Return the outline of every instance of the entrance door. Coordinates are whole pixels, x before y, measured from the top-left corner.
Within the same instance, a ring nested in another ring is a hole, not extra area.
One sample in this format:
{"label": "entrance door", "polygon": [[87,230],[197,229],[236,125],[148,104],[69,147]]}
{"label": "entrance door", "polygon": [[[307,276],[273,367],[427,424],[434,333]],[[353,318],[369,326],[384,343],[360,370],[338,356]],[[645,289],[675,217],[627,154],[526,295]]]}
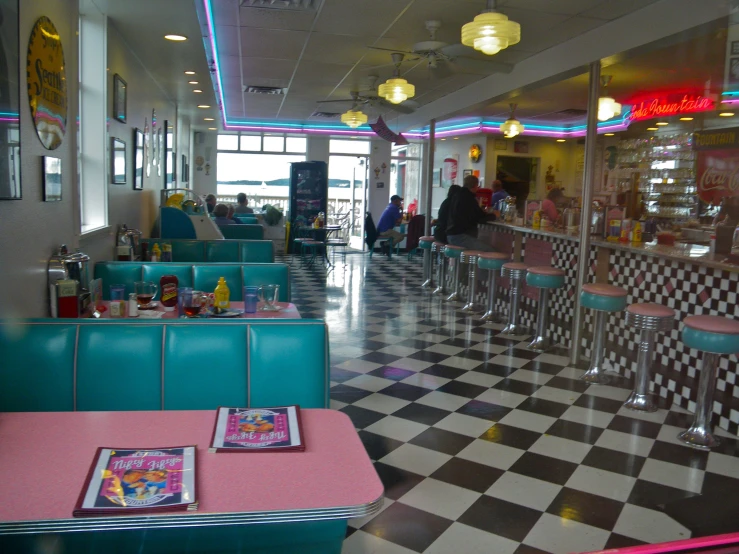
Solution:
{"label": "entrance door", "polygon": [[367,206],[368,174],[369,157],[352,155],[331,155],[329,159],[329,215],[344,222],[349,228],[349,247],[362,250],[364,242],[364,214]]}

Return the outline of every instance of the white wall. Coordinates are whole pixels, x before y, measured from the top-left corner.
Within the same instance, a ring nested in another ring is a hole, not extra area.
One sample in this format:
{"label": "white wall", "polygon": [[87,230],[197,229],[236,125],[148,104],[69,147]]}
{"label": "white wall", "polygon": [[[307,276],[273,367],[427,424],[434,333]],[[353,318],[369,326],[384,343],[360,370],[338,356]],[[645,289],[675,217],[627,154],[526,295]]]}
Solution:
{"label": "white wall", "polygon": [[[20,2],[20,81],[21,172],[22,200],[0,201],[0,316],[48,317],[47,268],[48,258],[61,243],[66,243],[71,249],[77,246],[78,215],[77,211],[76,162],[77,138],[76,134],[78,53],[77,46],[78,7],[77,0],[36,0]],[[38,139],[31,118],[26,88],[26,48],[33,25],[41,15],[50,17],[60,36],[65,57],[68,98],[67,131],[61,146],[52,152],[47,151]],[[42,156],[49,154],[62,159],[62,202],[43,202],[42,181]]]}
{"label": "white wall", "polygon": [[[376,225],[382,213],[389,203],[389,199],[392,193],[391,188],[391,155],[392,143],[382,140],[372,140],[369,164],[370,169],[368,199],[368,208]],[[380,175],[375,175],[375,168],[380,168]],[[383,163],[386,167],[383,173],[382,167]],[[382,182],[382,188],[377,187]]]}
{"label": "white wall", "polygon": [[[435,140],[434,169],[443,169],[444,159],[448,157],[456,157],[458,161],[458,174],[454,184],[462,185],[463,171],[469,169],[480,171],[480,184],[489,187],[486,170],[487,136],[483,134],[474,134]],[[433,217],[437,216],[439,207],[448,194],[448,187],[437,187],[432,188],[432,213]],[[481,147],[482,154],[478,162],[474,164],[469,158],[469,149],[474,143]]]}
{"label": "white wall", "polygon": [[[193,133],[192,148],[191,177],[192,184],[191,187],[195,193],[201,196],[217,193],[217,179],[216,158],[217,132],[200,132]],[[202,164],[198,164],[197,161],[202,161]]]}
{"label": "white wall", "polygon": [[307,136],[306,161],[323,161],[329,164],[329,152],[330,138],[326,136]]}

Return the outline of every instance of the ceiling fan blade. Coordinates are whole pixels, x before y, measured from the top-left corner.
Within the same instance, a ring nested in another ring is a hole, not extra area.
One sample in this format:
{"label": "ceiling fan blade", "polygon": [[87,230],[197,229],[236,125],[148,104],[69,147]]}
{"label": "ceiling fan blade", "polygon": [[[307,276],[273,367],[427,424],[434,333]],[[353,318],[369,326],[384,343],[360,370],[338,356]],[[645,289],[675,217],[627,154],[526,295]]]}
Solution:
{"label": "ceiling fan blade", "polygon": [[349,99],[345,99],[329,100],[317,101],[317,103],[344,103],[357,101],[353,98],[347,98]]}
{"label": "ceiling fan blade", "polygon": [[513,69],[514,65],[502,62],[500,62],[474,59],[460,56],[451,59],[451,61],[462,69],[469,71],[486,74],[497,73],[502,73],[509,74]]}
{"label": "ceiling fan blade", "polygon": [[367,46],[367,48],[375,50],[386,51],[397,53],[401,53],[410,55],[414,55],[415,53],[414,52],[396,49],[392,49],[379,47],[371,46]]}
{"label": "ceiling fan blade", "polygon": [[443,54],[450,57],[454,57],[467,55],[473,52],[475,50],[460,43],[454,44],[445,46],[438,51]]}
{"label": "ceiling fan blade", "polygon": [[415,108],[409,105],[404,105],[405,103],[398,104],[394,104],[387,101],[383,99],[378,99],[377,104],[383,107],[400,113],[407,114],[413,113],[415,110]]}

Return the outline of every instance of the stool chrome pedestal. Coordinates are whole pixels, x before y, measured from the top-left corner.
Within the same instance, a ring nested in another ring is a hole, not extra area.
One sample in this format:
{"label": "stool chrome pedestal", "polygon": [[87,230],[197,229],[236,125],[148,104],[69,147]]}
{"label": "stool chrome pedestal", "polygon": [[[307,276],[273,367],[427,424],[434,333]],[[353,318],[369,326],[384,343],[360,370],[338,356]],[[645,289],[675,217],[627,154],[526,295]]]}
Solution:
{"label": "stool chrome pedestal", "polygon": [[488,285],[487,308],[486,312],[481,317],[481,321],[499,323],[503,321],[503,316],[495,310],[495,306],[497,298],[498,279],[500,276],[503,265],[510,260],[510,256],[502,253],[494,252],[480,252],[478,255],[478,268],[488,270]]}
{"label": "stool chrome pedestal", "polygon": [[647,412],[652,412],[658,409],[652,400],[649,390],[654,354],[655,336],[656,332],[668,332],[674,327],[675,310],[658,304],[648,303],[636,303],[628,306],[626,310],[625,323],[632,327],[640,330],[640,339],[636,370],[635,387],[623,406],[632,410]]}
{"label": "stool chrome pedestal", "polygon": [[501,332],[502,334],[517,335],[523,335],[528,333],[529,329],[525,326],[519,323],[519,311],[521,299],[522,288],[528,267],[525,263],[515,262],[507,262],[502,267],[502,276],[510,278],[510,301],[508,319],[508,323]]}
{"label": "stool chrome pedestal", "polygon": [[590,367],[580,379],[591,384],[606,384],[609,380],[605,373],[603,365],[606,333],[606,322],[608,313],[622,311],[626,306],[627,291],[623,288],[601,283],[588,283],[583,286],[580,299],[582,307],[593,309],[596,312],[591,360]]}
{"label": "stool chrome pedestal", "polygon": [[475,304],[475,299],[477,284],[476,273],[478,258],[481,252],[467,250],[462,253],[460,258],[460,262],[468,265],[468,294],[467,303],[460,310],[464,312],[474,312],[479,311],[480,307],[479,305]]}
{"label": "stool chrome pedestal", "polygon": [[444,250],[444,254],[450,261],[450,265],[454,260],[454,265],[452,281],[452,293],[444,300],[450,302],[461,300],[461,295],[459,291],[459,281],[460,259],[464,249],[461,246],[447,245]]}
{"label": "stool chrome pedestal", "polygon": [[423,236],[419,238],[419,248],[423,250],[423,275],[424,281],[420,286],[427,289],[434,287],[432,270],[433,260],[432,247],[435,241],[434,236]]}
{"label": "stool chrome pedestal", "polygon": [[445,285],[446,271],[444,251],[447,244],[437,241],[432,244],[432,252],[436,252],[437,258],[437,280],[436,287],[431,293],[435,295],[444,294],[446,290]]}
{"label": "stool chrome pedestal", "polygon": [[529,267],[526,276],[526,281],[528,285],[539,288],[539,301],[537,311],[537,319],[535,335],[532,341],[528,346],[529,349],[539,352],[544,352],[551,346],[551,342],[548,331],[549,323],[549,313],[548,302],[550,290],[564,287],[564,282],[565,272],[560,269],[547,266]]}
{"label": "stool chrome pedestal", "polygon": [[719,316],[690,316],[685,319],[681,338],[684,344],[688,347],[703,351],[702,365],[697,394],[694,421],[689,429],[678,434],[677,438],[686,445],[703,450],[708,450],[718,444],[719,440],[711,432],[711,418],[713,411],[713,403],[719,354],[734,354],[739,353],[739,321]]}

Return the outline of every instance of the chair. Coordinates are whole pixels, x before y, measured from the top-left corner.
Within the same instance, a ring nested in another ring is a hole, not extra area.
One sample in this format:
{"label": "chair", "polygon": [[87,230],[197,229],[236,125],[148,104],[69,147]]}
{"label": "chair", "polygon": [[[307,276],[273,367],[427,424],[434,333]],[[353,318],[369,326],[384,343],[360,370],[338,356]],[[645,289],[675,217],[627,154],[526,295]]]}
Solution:
{"label": "chair", "polygon": [[375,243],[379,242],[381,246],[384,242],[388,247],[388,258],[392,258],[392,239],[389,237],[379,237],[377,230],[370,212],[367,212],[365,219],[365,242],[368,247],[370,260],[373,254]]}
{"label": "chair", "polygon": [[425,215],[417,215],[412,217],[408,224],[407,229],[406,245],[408,260],[412,259],[413,255],[417,253],[419,248],[419,240],[424,233],[425,227]]}

